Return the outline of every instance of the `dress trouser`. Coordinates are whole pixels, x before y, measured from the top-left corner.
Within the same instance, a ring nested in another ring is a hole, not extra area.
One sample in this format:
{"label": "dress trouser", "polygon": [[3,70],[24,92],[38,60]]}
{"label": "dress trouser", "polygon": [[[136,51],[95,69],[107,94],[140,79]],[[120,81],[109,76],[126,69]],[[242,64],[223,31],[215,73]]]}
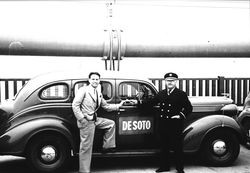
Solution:
{"label": "dress trouser", "polygon": [[80,139],[79,158],[79,172],[82,173],[89,173],[90,171],[91,161],[92,157],[93,139],[94,141],[95,128],[101,129],[105,129],[105,133],[103,139],[103,148],[111,148],[115,147],[115,124],[113,120],[111,120],[104,118],[98,117],[96,121],[85,121],[84,127],[80,128]]}
{"label": "dress trouser", "polygon": [[160,137],[160,145],[161,149],[160,158],[160,167],[167,168],[171,167],[170,166],[170,150],[172,149],[174,152],[174,157],[175,165],[177,170],[183,170],[184,168],[183,163],[184,165],[183,154],[183,133],[182,135],[183,128],[183,120],[179,119],[165,119],[160,122],[160,133],[159,131]]}

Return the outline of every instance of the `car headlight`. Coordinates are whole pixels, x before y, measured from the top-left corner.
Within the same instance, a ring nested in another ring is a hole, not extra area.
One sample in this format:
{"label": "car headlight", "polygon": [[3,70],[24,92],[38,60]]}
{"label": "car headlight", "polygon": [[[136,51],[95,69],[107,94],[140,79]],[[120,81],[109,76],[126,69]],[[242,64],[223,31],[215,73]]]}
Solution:
{"label": "car headlight", "polygon": [[226,115],[232,117],[238,114],[238,107],[234,104],[230,104],[226,105],[223,107],[221,109],[224,115]]}

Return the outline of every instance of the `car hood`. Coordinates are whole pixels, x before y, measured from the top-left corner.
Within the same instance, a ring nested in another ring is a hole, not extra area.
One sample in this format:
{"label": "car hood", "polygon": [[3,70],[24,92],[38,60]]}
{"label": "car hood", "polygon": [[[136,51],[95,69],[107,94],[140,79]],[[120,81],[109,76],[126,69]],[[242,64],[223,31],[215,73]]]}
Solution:
{"label": "car hood", "polygon": [[193,112],[207,112],[220,111],[223,106],[231,104],[233,103],[233,100],[229,98],[222,96],[206,96],[202,97],[198,96],[200,97],[189,97],[190,101],[193,106]]}

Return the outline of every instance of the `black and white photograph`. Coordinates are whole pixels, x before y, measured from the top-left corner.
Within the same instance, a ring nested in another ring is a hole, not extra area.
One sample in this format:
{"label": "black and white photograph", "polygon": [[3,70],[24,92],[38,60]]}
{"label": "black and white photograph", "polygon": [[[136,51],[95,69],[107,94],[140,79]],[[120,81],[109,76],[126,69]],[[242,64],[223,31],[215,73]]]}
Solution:
{"label": "black and white photograph", "polygon": [[177,173],[250,173],[250,17],[250,0],[0,0],[0,169],[0,173],[158,173],[162,172]]}

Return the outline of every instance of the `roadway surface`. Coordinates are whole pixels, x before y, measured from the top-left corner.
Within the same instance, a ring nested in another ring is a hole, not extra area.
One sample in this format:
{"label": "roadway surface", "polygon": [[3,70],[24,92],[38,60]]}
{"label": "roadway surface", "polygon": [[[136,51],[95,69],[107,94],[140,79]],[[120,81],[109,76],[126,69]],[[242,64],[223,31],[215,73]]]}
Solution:
{"label": "roadway surface", "polygon": [[[93,159],[92,173],[154,173],[158,165],[156,159],[151,157],[141,157],[137,158],[97,158]],[[241,146],[240,154],[238,158],[232,166],[226,167],[212,167],[204,164],[194,157],[192,156],[186,156],[185,161],[185,172],[188,173],[250,173],[250,150],[249,150],[243,146]],[[31,173],[24,158],[17,157],[11,156],[0,156],[0,173]],[[78,173],[78,158],[74,158],[68,170],[63,173]],[[173,166],[170,172],[173,173],[176,171]]]}

